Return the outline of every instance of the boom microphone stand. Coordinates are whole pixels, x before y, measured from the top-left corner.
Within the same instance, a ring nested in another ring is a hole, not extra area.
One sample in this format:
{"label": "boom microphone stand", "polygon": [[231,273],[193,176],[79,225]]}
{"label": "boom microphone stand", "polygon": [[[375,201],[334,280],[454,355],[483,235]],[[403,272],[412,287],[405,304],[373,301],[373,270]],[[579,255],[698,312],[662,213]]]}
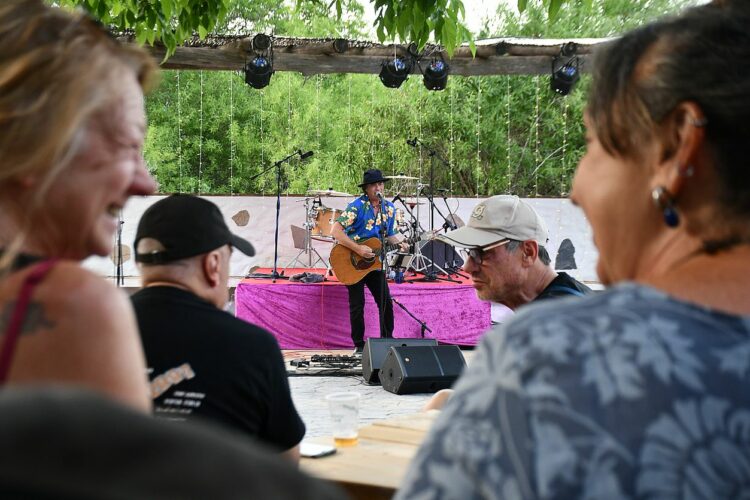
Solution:
{"label": "boom microphone stand", "polygon": [[312,150],[304,153],[300,150],[298,150],[278,161],[263,171],[249,179],[251,181],[260,177],[272,169],[276,168],[276,181],[277,185],[276,196],[276,211],[275,230],[274,253],[274,263],[272,273],[253,273],[246,276],[249,278],[256,278],[261,279],[266,278],[271,278],[275,284],[276,279],[289,279],[283,273],[279,273],[277,269],[278,257],[278,243],[279,225],[280,203],[280,196],[282,189],[282,183],[287,184],[283,179],[282,166],[283,164],[298,155],[301,161],[313,155]]}
{"label": "boom microphone stand", "polygon": [[[449,215],[448,217],[442,217],[446,220],[442,227],[447,231],[455,231],[458,227],[455,221],[455,215],[451,209],[445,194],[448,190],[444,189],[437,189],[437,191],[442,193],[441,196],[442,197]],[[447,270],[451,271],[451,274],[455,274],[468,280],[468,276],[459,271],[464,261],[457,259],[457,253],[455,249],[452,245],[447,245],[450,249],[452,258],[449,265],[445,265]],[[447,262],[447,255],[446,260]]]}
{"label": "boom microphone stand", "polygon": [[400,302],[394,298],[390,299],[396,304],[403,310],[413,319],[420,324],[421,330],[421,338],[425,338],[425,331],[432,333],[432,330],[428,327],[426,323],[418,318],[412,313]]}
{"label": "boom microphone stand", "polygon": [[[436,209],[443,219],[446,218],[435,205],[433,196],[434,184],[434,164],[437,159],[447,167],[450,168],[450,163],[440,156],[436,150],[415,137],[411,140],[407,139],[407,144],[416,148],[418,145],[428,151],[428,155],[431,159],[430,164],[430,184],[429,182],[430,192],[426,194],[430,207],[429,220],[431,233],[434,233],[434,213]],[[425,277],[410,281],[423,281],[430,282],[438,280],[451,281],[457,282],[449,277],[449,273],[435,264],[435,248],[433,243],[432,248],[432,258],[429,258],[430,262],[429,270],[422,271]],[[448,277],[443,278],[437,276],[436,268]],[[423,187],[422,192],[425,192]]]}

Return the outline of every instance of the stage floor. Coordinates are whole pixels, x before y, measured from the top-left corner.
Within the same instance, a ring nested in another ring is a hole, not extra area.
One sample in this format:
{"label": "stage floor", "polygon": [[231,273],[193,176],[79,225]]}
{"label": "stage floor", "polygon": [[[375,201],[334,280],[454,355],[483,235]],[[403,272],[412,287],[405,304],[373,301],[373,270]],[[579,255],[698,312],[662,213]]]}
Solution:
{"label": "stage floor", "polygon": [[[305,439],[331,435],[330,415],[328,405],[324,398],[328,394],[336,392],[358,392],[362,397],[360,404],[360,427],[377,421],[419,412],[434,394],[428,393],[397,395],[386,391],[379,385],[367,385],[361,375],[335,376],[294,376],[290,373],[289,382],[292,397],[295,405],[307,428]],[[283,351],[285,364],[291,372],[295,369],[289,364],[292,360],[302,358],[309,359],[316,354],[343,355],[351,354],[351,350],[300,350],[288,351]],[[467,366],[473,361],[473,351],[462,350]]]}
{"label": "stage floor", "polygon": [[[351,340],[347,288],[333,277],[327,277],[326,282],[309,284],[279,280],[274,283],[269,279],[245,279],[238,284],[235,292],[236,316],[264,328],[275,335],[282,349],[344,349],[354,347]],[[491,327],[491,307],[489,303],[478,300],[469,280],[457,277],[458,282],[439,281],[429,282],[389,283],[392,297],[413,315],[423,321],[431,331],[424,331],[425,338],[434,338],[443,343],[466,345],[475,345],[482,334]],[[394,338],[420,338],[422,333],[421,325],[398,305],[394,303]],[[379,335],[379,321],[377,308],[370,294],[366,291],[365,321],[366,325],[366,338]],[[305,272],[325,274],[325,269],[286,269],[287,276]],[[270,269],[257,269],[260,274]]]}

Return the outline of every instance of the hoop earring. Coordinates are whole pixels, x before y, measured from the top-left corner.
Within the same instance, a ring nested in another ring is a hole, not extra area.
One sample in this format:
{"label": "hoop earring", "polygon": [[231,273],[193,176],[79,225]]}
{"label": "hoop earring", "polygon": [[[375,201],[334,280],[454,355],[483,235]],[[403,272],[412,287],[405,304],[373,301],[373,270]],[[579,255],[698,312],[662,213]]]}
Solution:
{"label": "hoop earring", "polygon": [[676,209],[673,195],[663,186],[658,186],[652,190],[652,199],[655,205],[662,213],[665,224],[669,227],[673,228],[679,226],[679,215]]}

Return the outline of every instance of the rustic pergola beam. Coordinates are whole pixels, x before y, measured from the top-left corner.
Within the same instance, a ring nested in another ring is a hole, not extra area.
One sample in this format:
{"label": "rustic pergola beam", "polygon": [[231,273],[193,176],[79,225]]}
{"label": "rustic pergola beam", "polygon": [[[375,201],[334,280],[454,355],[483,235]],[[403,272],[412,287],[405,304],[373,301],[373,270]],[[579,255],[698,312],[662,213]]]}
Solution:
{"label": "rustic pergola beam", "polygon": [[[560,54],[561,47],[566,44],[574,44],[576,54],[581,61],[581,71],[586,71],[586,62],[596,45],[607,41],[607,39],[540,40],[532,39],[502,38],[477,42],[475,58],[467,45],[457,48],[450,59],[440,46],[429,45],[420,53],[425,61],[442,56],[449,64],[453,75],[469,76],[549,74],[553,57]],[[409,50],[406,45],[386,45],[370,42],[327,39],[305,39],[278,37],[273,39],[273,66],[276,71],[294,71],[306,75],[336,73],[378,74],[384,61],[397,55],[407,55]],[[252,37],[210,37],[203,41],[193,39],[180,48],[161,66],[166,69],[197,70],[241,70],[249,57],[253,56]],[[148,48],[160,62],[166,52],[162,46]],[[133,42],[132,37],[124,36],[126,41]]]}

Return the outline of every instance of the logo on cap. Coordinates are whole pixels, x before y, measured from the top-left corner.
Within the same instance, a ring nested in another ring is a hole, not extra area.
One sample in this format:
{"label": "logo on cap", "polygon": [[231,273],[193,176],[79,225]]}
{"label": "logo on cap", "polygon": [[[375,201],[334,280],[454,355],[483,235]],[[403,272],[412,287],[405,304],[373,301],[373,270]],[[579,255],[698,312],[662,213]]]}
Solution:
{"label": "logo on cap", "polygon": [[484,204],[478,204],[474,209],[472,212],[471,217],[477,219],[477,220],[481,220],[485,211],[486,207]]}

